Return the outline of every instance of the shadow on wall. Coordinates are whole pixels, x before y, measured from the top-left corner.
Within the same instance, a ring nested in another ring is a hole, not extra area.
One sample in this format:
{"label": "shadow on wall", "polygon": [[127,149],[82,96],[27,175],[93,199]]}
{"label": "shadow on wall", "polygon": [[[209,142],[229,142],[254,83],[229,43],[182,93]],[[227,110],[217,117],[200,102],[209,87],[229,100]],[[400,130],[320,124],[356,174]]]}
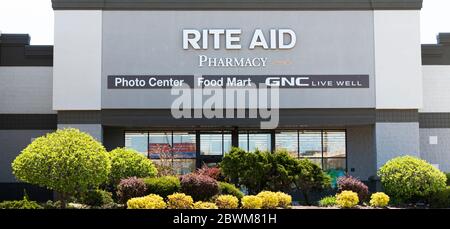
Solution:
{"label": "shadow on wall", "polygon": [[26,192],[29,198],[34,201],[41,202],[45,202],[49,200],[53,200],[53,191],[38,186],[25,183],[2,183],[0,186],[0,200],[19,200],[23,199],[25,192]]}

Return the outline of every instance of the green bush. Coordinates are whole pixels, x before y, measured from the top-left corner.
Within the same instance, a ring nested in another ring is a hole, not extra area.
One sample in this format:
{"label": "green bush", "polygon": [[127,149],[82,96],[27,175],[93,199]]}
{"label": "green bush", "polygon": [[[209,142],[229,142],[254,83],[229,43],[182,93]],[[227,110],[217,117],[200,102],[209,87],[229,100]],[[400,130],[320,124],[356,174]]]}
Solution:
{"label": "green bush", "polygon": [[52,189],[60,194],[62,207],[66,207],[66,200],[71,196],[85,192],[90,189],[96,188],[101,184],[106,182],[111,168],[111,163],[103,146],[91,136],[76,129],[63,129],[46,135],[36,139],[21,152],[12,163],[13,174],[20,180],[25,182]]}
{"label": "green bush", "polygon": [[280,150],[273,153],[266,151],[247,152],[239,148],[233,148],[230,153],[226,154],[220,164],[220,168],[224,176],[233,183],[238,184],[247,188],[249,192],[254,194],[263,190],[282,191],[289,191],[295,175],[295,169],[298,163],[298,160],[292,157],[285,150]]}
{"label": "green bush", "polygon": [[28,200],[28,197],[24,196],[23,200],[7,201],[0,202],[0,209],[43,209],[37,202]]}
{"label": "green bush", "polygon": [[252,195],[246,195],[248,196],[244,196],[241,200],[241,204],[243,209],[261,209],[263,204],[263,200],[260,197]]}
{"label": "green bush", "polygon": [[409,156],[404,156],[402,157],[395,158],[389,161],[379,169],[378,174],[381,178],[381,182],[387,194],[392,197],[401,202],[410,200],[421,199],[428,199],[432,194],[437,193],[445,189],[446,185],[446,175],[425,161],[415,157]]}
{"label": "green bush", "polygon": [[278,207],[283,208],[290,208],[292,203],[292,196],[282,192],[276,192],[276,193],[278,200]]}
{"label": "green bush", "polygon": [[179,178],[172,176],[165,176],[163,177],[150,178],[146,178],[145,177],[144,182],[146,185],[147,189],[147,193],[151,193],[159,195],[165,198],[169,195],[180,191],[181,187]]}
{"label": "green bush", "polygon": [[438,192],[432,195],[432,196],[430,199],[430,203],[431,207],[436,208],[450,208],[450,186],[447,186],[445,189]]}
{"label": "green bush", "polygon": [[112,193],[102,190],[97,190],[99,189],[95,190],[91,190],[86,192],[82,194],[80,199],[81,203],[92,206],[101,206],[110,204],[114,203],[113,199],[112,198]]}
{"label": "green bush", "polygon": [[310,192],[315,191],[321,191],[327,189],[331,187],[331,177],[322,170],[318,165],[307,159],[298,160],[294,173],[294,182],[295,186],[303,195],[307,204],[310,204],[309,197]]}
{"label": "green bush", "polygon": [[278,207],[279,205],[279,200],[277,195],[275,192],[267,191],[263,191],[259,193],[258,192],[257,197],[261,198],[262,202],[262,208],[267,209],[274,209]]}
{"label": "green bush", "polygon": [[370,205],[370,206],[375,207],[383,208],[387,206],[388,205],[390,200],[389,196],[382,192],[378,192],[371,195],[370,203],[369,201]]}
{"label": "green bush", "polygon": [[344,208],[352,208],[356,206],[359,202],[359,199],[357,193],[352,191],[342,191],[342,192],[336,195],[336,203],[339,207]]}
{"label": "green bush", "polygon": [[235,196],[229,195],[220,195],[216,198],[215,202],[216,206],[220,209],[234,209],[238,208],[239,204],[239,200]]}
{"label": "green bush", "polygon": [[447,182],[446,180],[447,187],[448,186],[450,186],[450,173],[446,173]]}
{"label": "green bush", "polygon": [[120,181],[122,179],[130,177],[137,177],[141,178],[146,177],[153,177],[157,175],[157,170],[152,161],[143,155],[132,149],[124,148],[117,148],[108,153],[111,160],[111,171],[109,179],[110,184],[113,186],[117,185]]}
{"label": "green bush", "polygon": [[170,209],[192,209],[194,205],[193,198],[190,196],[183,193],[175,193],[168,196],[167,197],[167,207]]}
{"label": "green bush", "polygon": [[318,202],[320,203],[318,203],[320,207],[331,207],[336,205],[336,197],[334,196],[328,196],[323,198]]}
{"label": "green bush", "polygon": [[165,209],[167,205],[166,204],[161,196],[153,194],[148,195],[148,196],[132,198],[127,201],[127,209]]}
{"label": "green bush", "polygon": [[214,203],[208,202],[198,201],[194,203],[193,208],[196,209],[218,209],[218,206]]}
{"label": "green bush", "polygon": [[244,195],[234,184],[223,182],[218,182],[219,186],[219,194],[224,195],[232,195],[236,197],[240,200]]}
{"label": "green bush", "polygon": [[45,209],[60,209],[61,207],[61,203],[60,201],[56,201],[48,200],[48,201],[40,205]]}

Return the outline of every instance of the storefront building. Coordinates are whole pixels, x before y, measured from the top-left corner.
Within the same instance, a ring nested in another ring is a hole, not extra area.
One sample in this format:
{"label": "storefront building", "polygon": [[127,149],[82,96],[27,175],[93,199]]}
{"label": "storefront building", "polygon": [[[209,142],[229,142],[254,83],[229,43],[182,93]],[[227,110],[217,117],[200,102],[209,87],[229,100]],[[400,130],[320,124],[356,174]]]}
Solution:
{"label": "storefront building", "polygon": [[[17,182],[11,172],[10,163],[32,139],[59,128],[73,127],[89,133],[103,143],[108,150],[124,146],[133,148],[158,163],[166,157],[174,157],[174,167],[181,173],[187,173],[204,164],[216,164],[233,145],[251,151],[285,149],[295,157],[311,159],[335,177],[346,173],[366,181],[376,176],[376,170],[391,158],[407,154],[420,157],[446,171],[450,171],[450,89],[450,34],[440,34],[438,45],[420,45],[420,18],[421,0],[357,0],[283,1],[269,0],[228,2],[219,0],[183,1],[147,0],[131,1],[109,1],[53,0],[55,15],[55,46],[29,46],[29,35],[1,34],[0,42],[0,180],[3,196],[13,196],[12,192],[27,186]],[[172,107],[179,97],[170,90],[183,82],[193,88],[221,81],[244,89],[249,81],[279,87],[279,113],[268,116],[249,117],[252,111],[260,112],[261,104],[252,106],[245,94],[238,95],[233,102],[248,101],[244,106],[227,109],[236,112],[245,111],[245,117],[209,117],[201,112],[210,94],[202,94],[204,103],[191,102],[190,117],[174,118]],[[273,128],[262,128],[260,123],[276,116],[279,123]]]}

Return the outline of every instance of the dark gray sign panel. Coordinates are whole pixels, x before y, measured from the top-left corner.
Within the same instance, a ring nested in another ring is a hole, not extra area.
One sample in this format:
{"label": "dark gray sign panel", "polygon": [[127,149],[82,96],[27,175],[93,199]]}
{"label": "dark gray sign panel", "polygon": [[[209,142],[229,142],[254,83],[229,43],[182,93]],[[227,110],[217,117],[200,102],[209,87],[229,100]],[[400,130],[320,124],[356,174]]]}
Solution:
{"label": "dark gray sign panel", "polygon": [[260,84],[264,84],[269,87],[290,88],[306,88],[310,89],[315,88],[369,88],[369,75],[206,75],[196,79],[196,87],[208,87],[215,86],[236,88],[250,86],[250,83],[259,86]]}
{"label": "dark gray sign panel", "polygon": [[184,84],[186,84],[193,88],[194,82],[194,75],[108,75],[108,89],[170,89],[173,87],[178,87]]}
{"label": "dark gray sign panel", "polygon": [[253,86],[258,87],[262,85],[269,87],[290,88],[323,89],[330,88],[334,89],[339,88],[370,88],[369,75],[206,75],[198,77],[191,75],[127,75],[123,76],[115,75],[110,75],[108,78],[108,89],[168,89],[186,84],[192,87],[202,88],[209,87],[232,88],[245,88]]}

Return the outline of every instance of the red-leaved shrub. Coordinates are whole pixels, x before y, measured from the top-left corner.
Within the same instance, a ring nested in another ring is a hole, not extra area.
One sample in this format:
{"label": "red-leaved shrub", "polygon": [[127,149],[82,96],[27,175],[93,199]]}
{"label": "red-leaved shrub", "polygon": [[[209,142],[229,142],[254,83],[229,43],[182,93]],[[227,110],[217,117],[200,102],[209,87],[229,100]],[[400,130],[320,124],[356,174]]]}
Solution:
{"label": "red-leaved shrub", "polygon": [[219,188],[218,184],[216,180],[208,176],[191,173],[181,177],[181,192],[191,196],[194,200],[199,201],[208,200],[219,192]]}
{"label": "red-leaved shrub", "polygon": [[196,174],[208,176],[218,181],[221,180],[221,172],[219,168],[217,167],[208,167],[207,165],[203,165],[202,168],[198,169],[196,172]]}
{"label": "red-leaved shrub", "polygon": [[120,203],[125,203],[130,199],[136,197],[140,197],[145,196],[146,192],[146,186],[143,180],[139,178],[135,177],[128,177],[130,178],[121,179],[117,187],[117,197]]}
{"label": "red-leaved shrub", "polygon": [[340,177],[337,182],[338,187],[338,191],[339,193],[343,191],[352,191],[357,193],[358,195],[359,200],[362,201],[367,199],[369,195],[369,191],[367,186],[362,182],[358,179],[351,176],[343,176],[345,177]]}

